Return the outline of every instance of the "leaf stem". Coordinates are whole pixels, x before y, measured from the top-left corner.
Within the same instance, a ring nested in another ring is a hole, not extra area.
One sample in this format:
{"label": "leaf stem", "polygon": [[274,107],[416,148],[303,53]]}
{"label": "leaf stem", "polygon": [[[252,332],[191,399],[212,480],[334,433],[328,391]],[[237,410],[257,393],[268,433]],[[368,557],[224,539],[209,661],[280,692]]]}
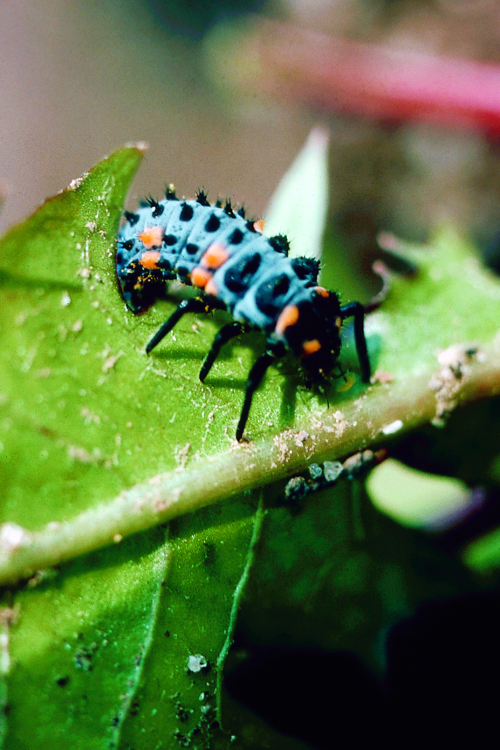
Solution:
{"label": "leaf stem", "polygon": [[380,445],[426,423],[442,424],[456,407],[500,394],[500,342],[497,337],[493,343],[480,348],[472,344],[455,345],[440,353],[436,366],[388,383],[370,386],[358,399],[345,405],[342,414],[337,408],[309,416],[299,432],[289,430],[270,438],[234,445],[227,451],[197,461],[183,471],[176,471],[154,477],[87,511],[64,523],[51,523],[39,532],[31,532],[8,522],[0,528],[0,584],[13,584],[41,569],[53,566],[109,544],[120,542],[124,537],[241,493],[304,472],[310,463],[343,458],[366,448]]}

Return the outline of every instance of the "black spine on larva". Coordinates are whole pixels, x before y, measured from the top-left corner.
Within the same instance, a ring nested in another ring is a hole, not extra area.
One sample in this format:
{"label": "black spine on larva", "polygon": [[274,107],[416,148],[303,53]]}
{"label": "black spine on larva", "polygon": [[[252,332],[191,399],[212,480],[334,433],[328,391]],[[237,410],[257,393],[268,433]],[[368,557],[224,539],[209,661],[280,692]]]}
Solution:
{"label": "black spine on larva", "polygon": [[282,255],[288,256],[289,251],[290,247],[289,241],[285,235],[280,234],[269,238],[269,242],[273,249],[278,252],[284,254]]}
{"label": "black spine on larva", "polygon": [[174,186],[171,184],[166,186],[165,191],[165,198],[168,200],[177,200],[176,192]]}
{"label": "black spine on larva", "polygon": [[301,280],[309,280],[313,285],[317,283],[320,267],[320,262],[316,259],[304,257],[300,257],[291,259],[291,265],[298,278]]}
{"label": "black spine on larva", "polygon": [[210,204],[207,197],[207,193],[202,189],[201,189],[197,192],[196,196],[196,200],[200,205],[205,206],[210,206]]}
{"label": "black spine on larva", "polygon": [[150,195],[145,198],[146,203],[152,210],[152,218],[156,218],[162,215],[164,210],[164,206],[158,202]]}

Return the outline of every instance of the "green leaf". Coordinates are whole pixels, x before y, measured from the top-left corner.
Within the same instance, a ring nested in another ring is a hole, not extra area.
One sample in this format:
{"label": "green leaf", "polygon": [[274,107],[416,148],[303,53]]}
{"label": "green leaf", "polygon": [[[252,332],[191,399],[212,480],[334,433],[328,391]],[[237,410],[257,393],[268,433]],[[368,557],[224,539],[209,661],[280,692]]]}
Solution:
{"label": "green leaf", "polygon": [[[29,582],[5,593],[0,658],[2,700],[12,708],[4,723],[5,747],[26,746],[30,723],[40,726],[40,748],[68,736],[86,747],[160,747],[197,738],[199,727],[204,744],[225,747],[229,741],[209,719],[218,708],[224,726],[233,731],[235,716],[225,716],[220,676],[243,600],[246,620],[269,633],[289,621],[298,640],[316,627],[316,642],[330,649],[337,644],[361,650],[368,660],[377,628],[405,611],[405,592],[398,592],[398,570],[403,568],[410,588],[412,561],[405,551],[406,535],[392,552],[381,599],[370,598],[370,578],[394,525],[372,538],[349,512],[361,485],[342,485],[327,499],[313,500],[299,519],[276,507],[265,516],[255,496],[243,494],[304,470],[310,462],[342,457],[429,422],[443,423],[458,404],[498,392],[497,322],[500,310],[500,285],[482,269],[469,248],[451,232],[442,232],[429,249],[407,248],[420,267],[415,279],[395,278],[385,305],[367,321],[371,360],[380,373],[369,388],[353,379],[333,385],[327,398],[304,388],[292,359],[270,372],[254,403],[247,429],[255,441],[235,446],[232,441],[247,372],[263,341],[259,334],[228,347],[204,386],[198,379],[199,366],[224,315],[186,319],[148,359],[143,346],[174,308],[173,299],[161,300],[143,315],[133,316],[120,298],[115,278],[114,251],[121,206],[142,150],[131,146],[115,153],[3,238],[0,248],[3,359],[0,365],[1,445],[3,498],[0,533],[0,575],[8,583],[30,575]],[[233,501],[175,521],[167,544],[161,522],[230,496]],[[347,327],[340,363],[359,369]],[[439,592],[461,588],[460,568],[449,578],[444,566]],[[54,579],[38,570],[86,553],[92,554],[61,566]],[[333,597],[343,609],[337,625],[328,603]],[[260,747],[274,735],[260,728]],[[143,528],[149,532],[122,541]]]}
{"label": "green leaf", "polygon": [[380,513],[371,503],[361,483],[343,480],[333,488],[315,494],[297,508],[274,508],[266,514],[240,612],[239,627],[247,642],[276,647],[280,646],[354,652],[378,674],[384,674],[385,658],[381,636],[392,624],[411,614],[418,605],[427,600],[443,598],[470,590],[471,584],[468,574],[456,559],[434,547],[432,540],[400,526]]}
{"label": "green leaf", "polygon": [[321,254],[322,239],[325,227],[328,208],[328,131],[317,126],[311,132],[304,146],[274,192],[266,214],[265,233],[269,236],[280,234],[286,234],[291,243],[290,257],[305,256],[318,259]]}
{"label": "green leaf", "polygon": [[232,600],[238,594],[245,576],[252,539],[259,534],[262,510],[254,520],[255,504],[252,499],[239,498],[220,510],[208,509],[172,523],[169,556],[171,561],[154,630],[152,645],[144,666],[135,697],[137,712],[129,713],[121,734],[123,747],[157,748],[174,746],[174,742],[202,743],[201,747],[211,747],[213,742],[223,741],[224,735],[216,725],[222,665],[220,658],[225,642],[231,642],[234,625],[230,615],[235,606]]}
{"label": "green leaf", "polygon": [[428,245],[420,246],[398,242],[397,253],[415,264],[417,271],[414,277],[394,276],[391,281],[391,291],[380,310],[369,318],[368,331],[383,344],[375,364],[399,377],[408,377],[423,371],[429,363],[435,363],[440,351],[455,345],[481,344],[491,342],[497,332],[500,308],[500,284],[497,277],[485,268],[472,245],[461,237],[450,226],[444,226],[435,233]]}
{"label": "green leaf", "polygon": [[115,378],[116,363],[124,353],[118,342],[117,328],[123,329],[124,306],[118,294],[113,267],[117,228],[125,195],[142,153],[142,148],[129,147],[115,154],[45,204],[31,218],[8,233],[0,244],[0,267],[2,311],[1,343],[4,353],[0,369],[1,411],[1,479],[4,490],[0,518],[34,530],[52,521],[58,522],[120,491],[128,483],[118,467],[121,455],[132,449],[127,433],[125,408],[116,409],[116,388],[124,387]]}
{"label": "green leaf", "polygon": [[165,529],[159,528],[146,535],[132,538],[121,545],[69,564],[61,575],[38,577],[16,596],[14,622],[10,629],[10,668],[4,676],[9,707],[5,748],[31,747],[36,736],[36,748],[53,748],[55,742],[86,748],[109,748],[116,741],[124,718],[133,708],[137,687],[147,654],[151,646],[158,608],[163,591],[162,585],[170,560],[165,542]]}
{"label": "green leaf", "polygon": [[500,568],[500,528],[498,528],[470,543],[463,551],[463,557],[464,563],[477,573],[485,575],[489,575],[493,573],[497,573]]}

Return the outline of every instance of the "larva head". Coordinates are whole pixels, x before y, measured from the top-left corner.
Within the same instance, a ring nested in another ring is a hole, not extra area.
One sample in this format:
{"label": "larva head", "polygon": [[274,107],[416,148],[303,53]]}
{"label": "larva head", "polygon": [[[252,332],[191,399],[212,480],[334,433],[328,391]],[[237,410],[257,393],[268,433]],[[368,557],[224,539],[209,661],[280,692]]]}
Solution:
{"label": "larva head", "polygon": [[136,243],[132,240],[119,240],[116,258],[117,275],[123,298],[128,306],[133,312],[138,312],[150,306],[161,293],[165,285],[157,264],[160,256],[159,250],[155,248],[148,250],[141,248],[138,253]]}
{"label": "larva head", "polygon": [[275,335],[285,343],[286,347],[299,357],[304,368],[313,381],[321,382],[330,374],[338,358],[341,347],[340,330],[342,323],[340,305],[337,295],[320,287],[316,287],[310,290],[310,295],[296,304],[290,304],[284,308],[278,319],[275,330]]}

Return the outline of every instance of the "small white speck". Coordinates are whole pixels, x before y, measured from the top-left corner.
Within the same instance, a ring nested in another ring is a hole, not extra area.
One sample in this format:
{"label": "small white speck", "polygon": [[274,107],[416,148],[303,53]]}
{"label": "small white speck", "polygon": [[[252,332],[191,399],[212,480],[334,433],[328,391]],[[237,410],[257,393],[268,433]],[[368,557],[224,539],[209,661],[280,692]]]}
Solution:
{"label": "small white speck", "polygon": [[62,297],[61,300],[61,306],[66,307],[71,304],[71,299],[68,293],[66,292],[65,292]]}
{"label": "small white speck", "polygon": [[86,174],[78,178],[74,179],[69,183],[68,188],[69,190],[73,190],[77,189],[83,180],[86,175]]}
{"label": "small white speck", "polygon": [[381,432],[386,435],[390,435],[395,433],[402,429],[403,425],[403,421],[398,419],[391,423],[385,426],[381,430]]}
{"label": "small white speck", "polygon": [[5,553],[10,553],[21,547],[21,545],[29,540],[29,535],[24,528],[14,523],[6,522],[0,528],[0,547]]}
{"label": "small white speck", "polygon": [[207,667],[207,661],[205,657],[199,653],[195,655],[190,655],[188,658],[188,666],[187,664],[188,671],[195,673],[199,672]]}

